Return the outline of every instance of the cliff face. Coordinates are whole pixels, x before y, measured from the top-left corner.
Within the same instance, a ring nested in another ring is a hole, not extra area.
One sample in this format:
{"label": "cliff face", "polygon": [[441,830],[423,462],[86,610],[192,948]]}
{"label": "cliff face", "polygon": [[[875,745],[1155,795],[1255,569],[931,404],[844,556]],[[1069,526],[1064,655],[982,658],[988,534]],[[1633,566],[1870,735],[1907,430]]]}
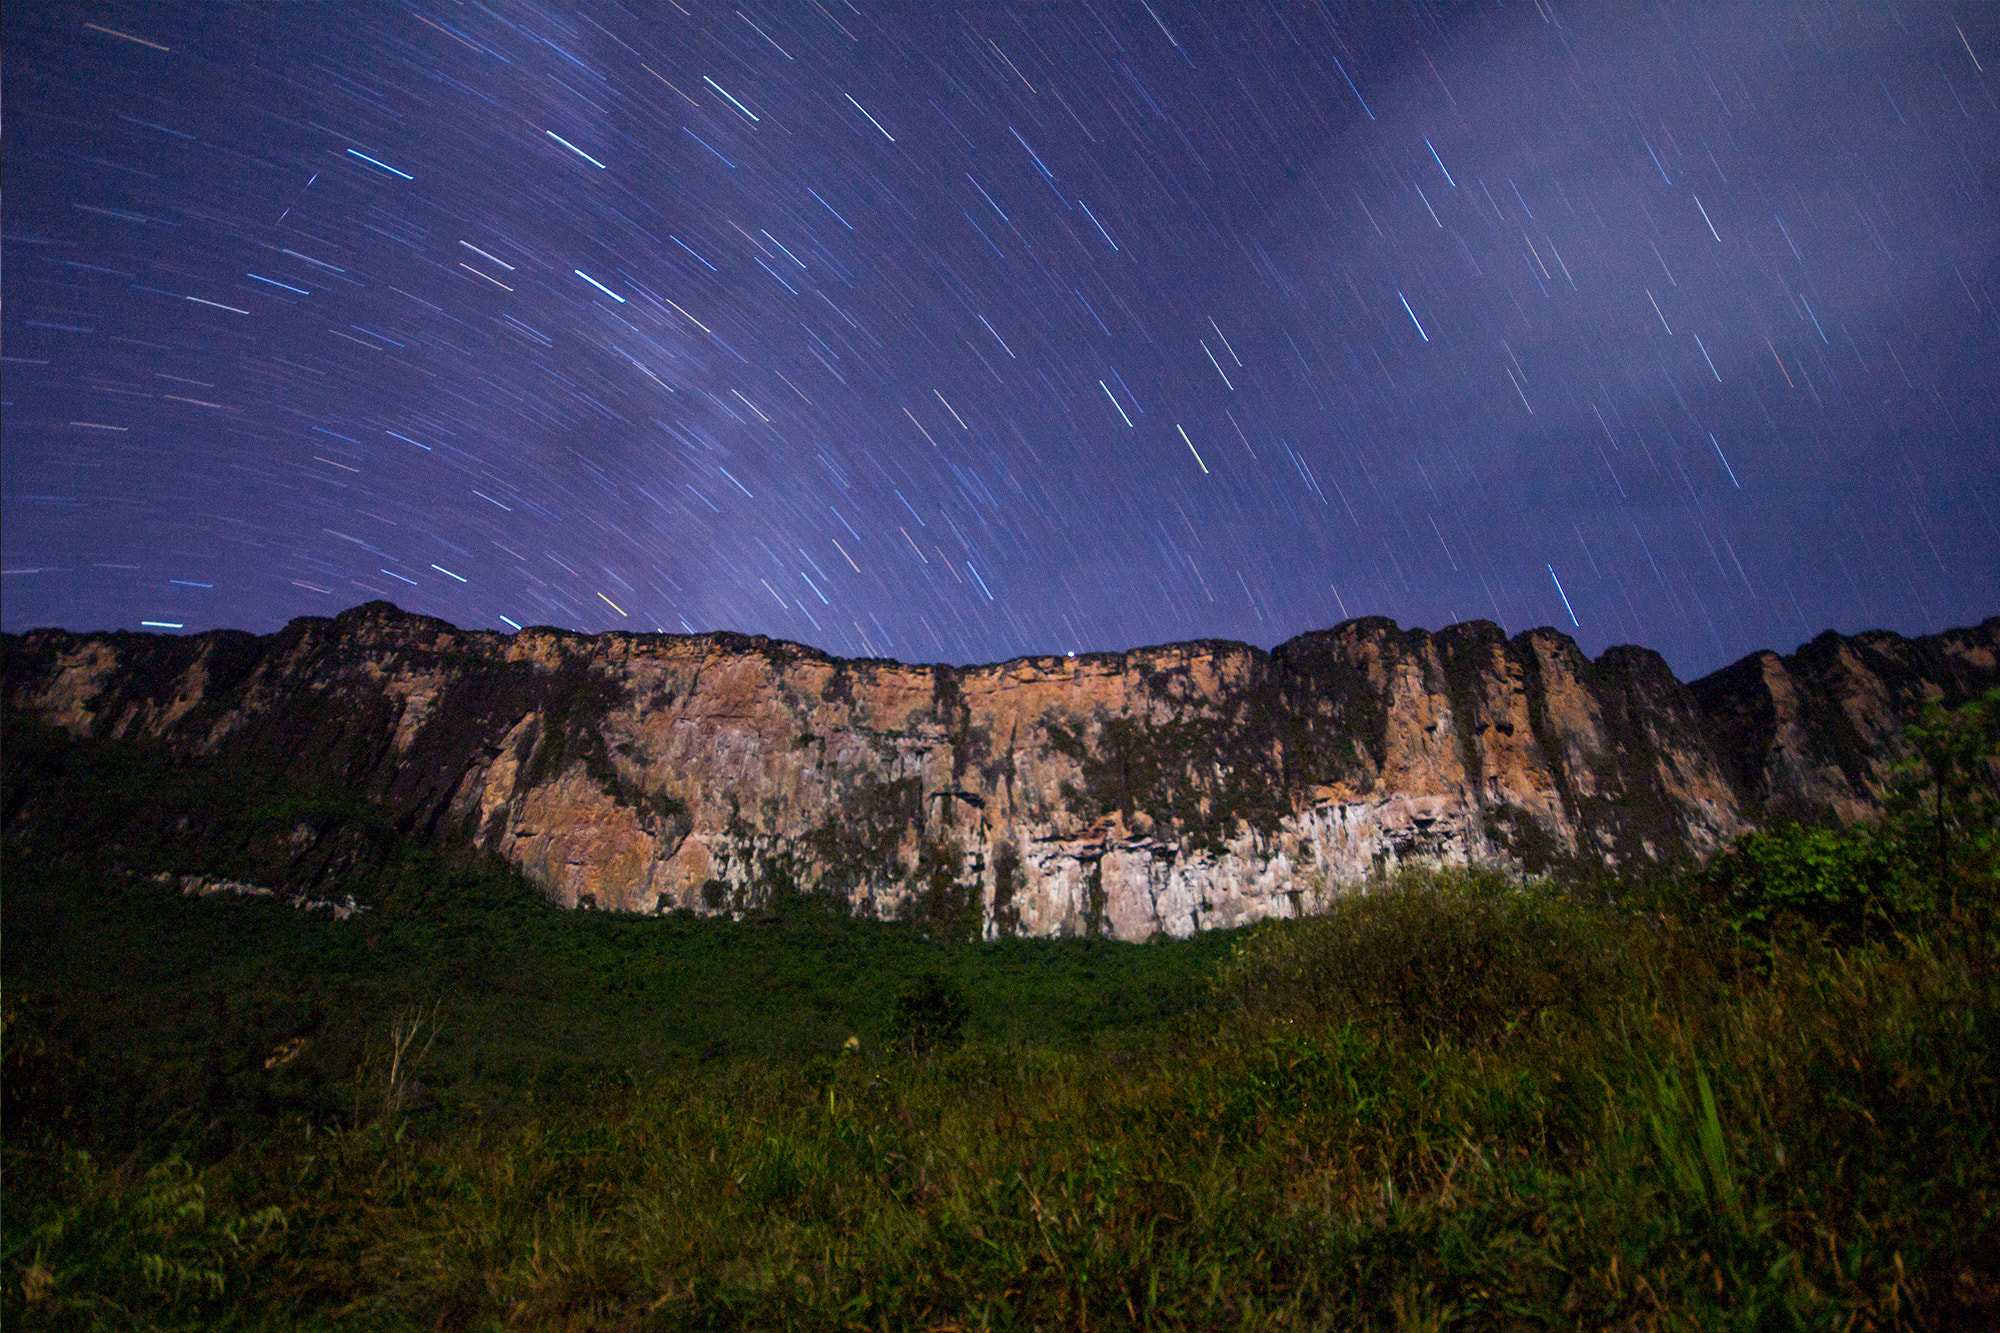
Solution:
{"label": "cliff face", "polygon": [[2000,617],[1977,625],[1912,640],[1877,630],[1846,637],[1826,631],[1788,657],[1764,650],[1690,685],[1749,817],[1759,821],[1833,817],[1850,823],[1878,809],[1894,762],[1904,757],[1893,734],[1932,698],[1953,706],[2000,684]]}
{"label": "cliff face", "polygon": [[635,912],[751,910],[784,893],[831,893],[859,910],[1003,934],[1179,935],[1309,909],[1311,896],[1408,859],[1539,868],[1578,860],[1625,868],[1710,852],[1764,816],[1865,813],[1879,793],[1894,728],[1932,696],[1953,704],[1999,682],[2000,619],[1927,639],[1823,636],[1789,659],[1761,653],[1688,688],[1650,651],[1624,646],[1589,662],[1568,637],[1544,628],[1509,638],[1485,621],[1428,634],[1373,617],[1297,638],[1271,652],[1217,641],[963,668],[842,660],[760,637],[469,633],[377,602],[332,619],[300,619],[275,635],[4,635],[6,704],[80,735],[152,739],[185,753],[243,755],[313,787],[358,792],[384,804],[411,833],[499,852],[565,904]]}

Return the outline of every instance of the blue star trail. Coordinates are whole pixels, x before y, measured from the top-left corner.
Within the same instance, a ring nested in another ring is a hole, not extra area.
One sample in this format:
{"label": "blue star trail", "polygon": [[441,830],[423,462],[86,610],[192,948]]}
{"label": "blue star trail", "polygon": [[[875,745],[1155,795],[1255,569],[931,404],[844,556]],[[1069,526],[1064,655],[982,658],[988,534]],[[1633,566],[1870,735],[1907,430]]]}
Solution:
{"label": "blue star trail", "polygon": [[1519,6],[1073,5],[442,6],[36,6],[9,13],[5,56],[4,627],[268,628],[379,596],[469,627],[755,632],[855,655],[961,662],[1209,637],[1264,643],[1363,613],[1431,627],[1475,617],[1660,648],[1684,676],[1830,628],[1927,632],[1991,615],[2000,600],[2000,16],[1994,5]]}

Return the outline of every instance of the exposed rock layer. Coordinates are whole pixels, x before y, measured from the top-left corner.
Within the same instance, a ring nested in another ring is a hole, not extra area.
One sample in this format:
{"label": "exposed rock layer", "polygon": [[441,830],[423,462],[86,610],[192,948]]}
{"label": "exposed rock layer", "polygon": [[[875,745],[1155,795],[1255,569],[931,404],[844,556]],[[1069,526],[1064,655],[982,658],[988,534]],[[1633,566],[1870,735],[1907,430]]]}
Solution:
{"label": "exposed rock layer", "polygon": [[842,660],[762,637],[469,632],[375,602],[332,619],[304,618],[267,637],[225,632],[176,637],[36,631],[4,641],[6,703],[79,735],[153,739],[184,753],[245,756],[315,787],[354,791],[385,804],[411,832],[501,853],[564,904],[628,911],[744,911],[787,893],[831,893],[860,911],[949,922],[988,934],[1176,935],[1309,909],[1312,898],[1405,860],[1500,863],[1531,871],[1571,861],[1628,869],[1708,853],[1764,817],[1858,817],[1875,807],[1895,752],[1893,732],[1931,697],[1952,705],[2000,682],[2000,619],[1912,641],[1893,634],[1823,635],[1789,657],[1763,652],[1685,687],[1653,651],[1621,646],[1590,662],[1567,636],[1542,628],[1509,638],[1487,621],[1426,633],[1372,617],[1296,638],[1271,652],[1217,640],[963,668]]}

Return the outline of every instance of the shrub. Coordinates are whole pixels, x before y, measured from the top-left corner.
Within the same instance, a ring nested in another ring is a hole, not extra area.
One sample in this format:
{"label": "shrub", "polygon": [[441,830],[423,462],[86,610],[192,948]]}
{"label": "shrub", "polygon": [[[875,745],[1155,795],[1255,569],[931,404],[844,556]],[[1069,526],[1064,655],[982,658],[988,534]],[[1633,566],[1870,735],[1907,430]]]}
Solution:
{"label": "shrub", "polygon": [[916,1051],[924,1051],[956,1043],[971,1012],[970,1004],[961,986],[941,973],[930,971],[919,975],[896,1000],[891,1030],[898,1042]]}
{"label": "shrub", "polygon": [[1930,909],[1930,894],[1905,873],[1891,846],[1871,828],[1805,827],[1794,822],[1742,836],[1697,878],[1697,896],[1726,928],[1758,948],[1767,947],[1772,940],[1804,928],[1826,933],[1841,943],[1887,932]]}
{"label": "shrub", "polygon": [[65,1048],[51,1028],[48,1016],[36,1010],[48,1007],[45,1002],[31,1005],[17,990],[0,994],[0,1124],[9,1137],[22,1133],[30,1122],[53,1126],[69,1121],[84,1063],[74,1051]]}
{"label": "shrub", "polygon": [[1949,711],[1933,700],[1902,733],[1911,757],[1893,773],[1880,830],[1903,864],[1899,868],[1902,878],[1928,881],[1938,909],[1957,913],[1962,907],[1988,922],[2000,896],[2000,689]]}
{"label": "shrub", "polygon": [[29,1174],[48,1177],[28,1182],[29,1207],[10,1211],[7,1262],[18,1273],[22,1316],[43,1326],[134,1327],[136,1309],[185,1316],[226,1296],[230,1274],[242,1274],[287,1228],[286,1212],[274,1203],[245,1212],[232,1200],[210,1200],[204,1179],[185,1161],[174,1155],[137,1173],[103,1167],[86,1152],[75,1150],[28,1164]]}
{"label": "shrub", "polygon": [[1902,734],[1911,757],[1892,772],[1880,819],[1844,827],[1777,826],[1744,836],[1694,878],[1695,898],[1713,918],[1748,944],[1767,951],[1775,939],[1809,930],[1839,945],[1921,929],[1947,914],[1966,912],[1989,919],[2000,879],[2000,690],[1949,712],[1933,701]]}
{"label": "shrub", "polygon": [[1564,900],[1548,886],[1514,886],[1496,870],[1408,871],[1350,896],[1335,898],[1323,915],[1264,928],[1240,945],[1217,979],[1221,995],[1257,1015],[1287,1015],[1338,1024],[1350,1020],[1431,1040],[1446,1038],[1469,1044],[1491,1041],[1545,1012],[1585,1013],[1609,996],[1620,978],[1618,922]]}

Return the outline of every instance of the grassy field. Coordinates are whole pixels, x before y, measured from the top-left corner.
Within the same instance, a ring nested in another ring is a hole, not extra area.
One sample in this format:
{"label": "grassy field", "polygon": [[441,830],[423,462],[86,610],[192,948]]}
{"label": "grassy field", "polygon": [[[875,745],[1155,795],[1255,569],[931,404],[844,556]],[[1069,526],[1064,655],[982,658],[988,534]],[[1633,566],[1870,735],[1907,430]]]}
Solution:
{"label": "grassy field", "polygon": [[13,1328],[1054,1329],[1993,1328],[2000,1314],[2000,1003],[1991,812],[1965,806],[1934,860],[1912,821],[1845,833],[1775,830],[1679,885],[1570,891],[1477,873],[1415,873],[1336,901],[1325,915],[1184,942],[944,941],[795,903],[766,921],[639,920],[555,911],[500,872],[407,854],[376,910],[343,922],[262,900],[197,899],[22,838],[5,845],[5,1126],[0,1315]]}
{"label": "grassy field", "polygon": [[[25,858],[10,850],[4,863],[9,1041],[40,1040],[53,1082],[36,1113],[113,1150],[176,1147],[199,1159],[219,1157],[292,1117],[355,1120],[356,1068],[375,1078],[391,1025],[420,1008],[437,1033],[416,1076],[434,1120],[504,1118],[714,1066],[820,1067],[856,1036],[865,1051],[914,1050],[948,1036],[995,1049],[1069,1042],[1190,1012],[1208,1000],[1207,977],[1233,946],[1222,934],[1144,947],[1094,940],[970,943],[933,940],[909,928],[834,915],[812,905],[747,921],[562,912],[493,872],[434,869],[465,894],[430,908],[388,906],[344,921],[267,900],[185,896],[146,880]],[[954,999],[968,1005],[951,1032]]]}

